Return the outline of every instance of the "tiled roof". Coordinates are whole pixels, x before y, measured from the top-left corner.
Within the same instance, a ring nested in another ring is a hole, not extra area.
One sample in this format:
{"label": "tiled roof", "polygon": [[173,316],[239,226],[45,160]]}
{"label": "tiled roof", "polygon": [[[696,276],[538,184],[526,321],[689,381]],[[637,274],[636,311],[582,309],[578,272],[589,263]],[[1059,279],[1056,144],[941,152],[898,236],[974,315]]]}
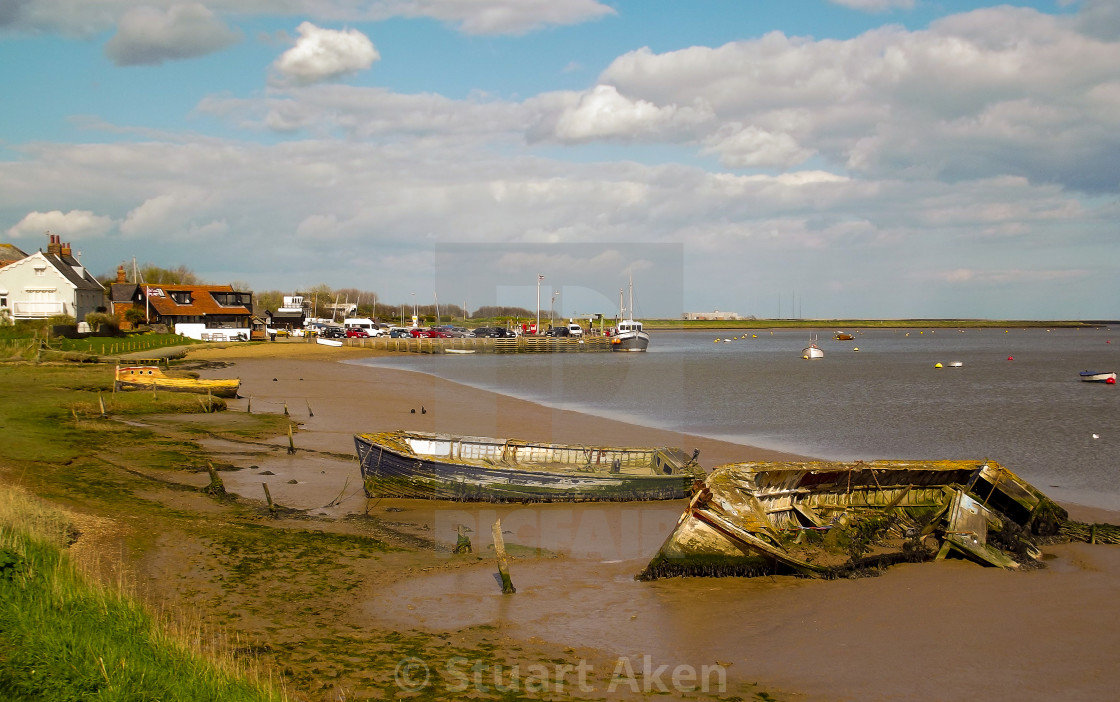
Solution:
{"label": "tiled roof", "polygon": [[0,267],[27,257],[27,254],[14,245],[4,243],[0,243]]}
{"label": "tiled roof", "polygon": [[[160,316],[180,316],[214,314],[248,315],[252,313],[249,307],[242,305],[220,305],[211,293],[230,293],[235,292],[231,286],[200,285],[149,284],[140,286],[148,290],[148,303]],[[191,296],[191,304],[177,304],[171,295],[177,292],[189,292]],[[246,296],[252,294],[243,292]]]}

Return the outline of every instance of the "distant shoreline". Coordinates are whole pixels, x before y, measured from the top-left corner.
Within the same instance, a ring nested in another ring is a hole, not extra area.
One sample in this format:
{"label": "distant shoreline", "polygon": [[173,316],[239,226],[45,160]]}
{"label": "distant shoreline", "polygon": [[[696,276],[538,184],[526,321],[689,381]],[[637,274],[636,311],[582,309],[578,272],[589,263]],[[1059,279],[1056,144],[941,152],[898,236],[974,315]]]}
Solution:
{"label": "distant shoreline", "polygon": [[1120,321],[1114,320],[999,320],[977,319],[893,319],[879,320],[857,319],[760,319],[714,320],[643,319],[644,328],[652,330],[675,330],[679,331],[725,329],[767,330],[782,329],[838,329],[848,331],[873,328],[880,329],[947,328],[970,329],[1025,328],[1078,328],[1092,329],[1120,325]]}

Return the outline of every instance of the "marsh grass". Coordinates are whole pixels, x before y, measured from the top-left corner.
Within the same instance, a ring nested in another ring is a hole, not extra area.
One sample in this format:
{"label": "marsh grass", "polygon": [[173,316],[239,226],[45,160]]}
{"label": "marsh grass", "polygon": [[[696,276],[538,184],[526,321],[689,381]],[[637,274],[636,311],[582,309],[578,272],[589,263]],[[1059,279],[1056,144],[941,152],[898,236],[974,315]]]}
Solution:
{"label": "marsh grass", "polygon": [[[153,616],[120,589],[95,583],[76,565],[65,550],[78,537],[66,514],[13,486],[0,486],[0,696],[7,700],[151,700],[155,699],[256,701],[285,699],[283,693],[256,675],[256,671],[236,656],[234,647],[205,635],[200,622],[181,621],[162,627]],[[206,647],[199,645],[207,639],[212,643]]]}

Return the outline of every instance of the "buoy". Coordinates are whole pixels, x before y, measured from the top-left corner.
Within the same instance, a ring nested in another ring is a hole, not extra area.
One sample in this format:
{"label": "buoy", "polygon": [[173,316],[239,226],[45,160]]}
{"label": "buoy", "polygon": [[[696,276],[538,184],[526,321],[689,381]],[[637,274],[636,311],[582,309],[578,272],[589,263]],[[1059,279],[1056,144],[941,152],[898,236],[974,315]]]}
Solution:
{"label": "buoy", "polygon": [[1115,378],[1110,377],[1105,380],[1106,385],[1107,384],[1115,384]]}
{"label": "buoy", "polygon": [[756,334],[752,334],[752,338],[757,338],[757,335]]}
{"label": "buoy", "polygon": [[717,338],[713,340],[715,344],[716,343],[719,343],[721,339]]}
{"label": "buoy", "polygon": [[1009,361],[1013,361],[1013,356],[1008,356],[1007,360]]}
{"label": "buoy", "polygon": [[1099,435],[1095,433],[1093,433],[1092,436],[1093,439],[1099,439]]}
{"label": "buoy", "polygon": [[858,352],[860,350],[859,347],[855,347],[853,350],[853,351]]}
{"label": "buoy", "polygon": [[939,362],[935,364],[934,368],[941,369],[939,368],[943,368],[943,367],[942,363]]}

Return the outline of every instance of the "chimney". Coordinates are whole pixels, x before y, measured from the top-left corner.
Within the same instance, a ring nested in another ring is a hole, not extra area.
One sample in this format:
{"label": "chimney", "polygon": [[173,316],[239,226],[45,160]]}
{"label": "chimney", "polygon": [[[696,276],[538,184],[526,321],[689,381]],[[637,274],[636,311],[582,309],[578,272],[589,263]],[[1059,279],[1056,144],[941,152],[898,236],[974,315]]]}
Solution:
{"label": "chimney", "polygon": [[123,264],[118,266],[117,273],[117,277],[116,281],[119,285],[127,282],[125,269]]}
{"label": "chimney", "polygon": [[59,255],[61,254],[61,244],[59,235],[50,234],[48,231],[49,241],[47,252],[48,254]]}
{"label": "chimney", "polygon": [[71,256],[71,245],[69,242],[65,243],[62,243],[59,237],[60,254],[64,256]]}

